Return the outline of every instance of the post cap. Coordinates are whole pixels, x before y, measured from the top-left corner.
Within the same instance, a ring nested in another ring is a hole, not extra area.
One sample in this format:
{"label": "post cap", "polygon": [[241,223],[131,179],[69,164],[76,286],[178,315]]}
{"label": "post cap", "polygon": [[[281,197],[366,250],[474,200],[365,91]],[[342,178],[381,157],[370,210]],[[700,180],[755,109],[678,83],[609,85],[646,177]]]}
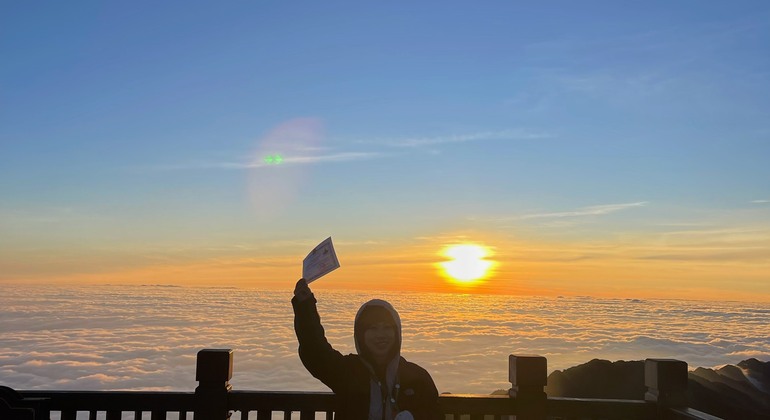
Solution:
{"label": "post cap", "polygon": [[645,359],[645,386],[649,388],[661,391],[677,391],[686,389],[688,380],[688,366],[686,362],[674,359]]}
{"label": "post cap", "polygon": [[509,380],[513,386],[524,387],[544,387],[547,383],[547,358],[536,355],[509,355]]}
{"label": "post cap", "polygon": [[197,353],[196,376],[196,381],[210,381],[227,382],[232,378],[233,366],[233,349],[203,349]]}

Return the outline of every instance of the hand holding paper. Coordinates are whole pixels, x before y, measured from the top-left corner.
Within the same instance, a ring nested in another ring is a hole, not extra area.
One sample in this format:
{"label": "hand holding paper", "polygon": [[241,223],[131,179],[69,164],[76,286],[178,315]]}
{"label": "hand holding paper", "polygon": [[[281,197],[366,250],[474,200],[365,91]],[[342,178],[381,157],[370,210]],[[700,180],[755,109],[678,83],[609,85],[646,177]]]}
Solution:
{"label": "hand holding paper", "polygon": [[329,237],[314,248],[303,261],[303,277],[308,284],[319,278],[340,267],[340,265],[334,250],[331,237]]}

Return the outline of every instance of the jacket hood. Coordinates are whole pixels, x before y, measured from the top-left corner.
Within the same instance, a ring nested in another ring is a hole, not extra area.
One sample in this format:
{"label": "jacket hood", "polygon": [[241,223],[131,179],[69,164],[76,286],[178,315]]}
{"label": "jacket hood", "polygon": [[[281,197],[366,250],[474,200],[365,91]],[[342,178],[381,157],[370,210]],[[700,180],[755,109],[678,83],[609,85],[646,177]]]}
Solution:
{"label": "jacket hood", "polygon": [[366,350],[365,352],[363,332],[365,326],[361,325],[362,315],[367,308],[374,307],[379,307],[385,310],[387,314],[389,314],[396,329],[396,340],[394,356],[399,358],[402,339],[402,332],[401,321],[399,315],[392,305],[386,301],[378,299],[373,299],[363,304],[359,309],[355,317],[354,332],[354,340],[357,354],[365,357]]}
{"label": "jacket hood", "polygon": [[[372,375],[370,379],[370,394],[369,419],[392,419],[398,412],[398,400],[399,382],[398,373],[400,361],[400,354],[402,335],[400,317],[394,308],[385,300],[373,299],[361,306],[356,315],[354,327],[354,338],[356,349],[364,364],[368,366]],[[366,322],[375,321],[392,321],[396,331],[396,341],[390,355],[390,359],[384,367],[384,376],[377,377],[374,367],[364,344],[364,334],[366,326],[362,321]],[[362,320],[362,315],[370,320]],[[370,312],[366,309],[375,309]]]}

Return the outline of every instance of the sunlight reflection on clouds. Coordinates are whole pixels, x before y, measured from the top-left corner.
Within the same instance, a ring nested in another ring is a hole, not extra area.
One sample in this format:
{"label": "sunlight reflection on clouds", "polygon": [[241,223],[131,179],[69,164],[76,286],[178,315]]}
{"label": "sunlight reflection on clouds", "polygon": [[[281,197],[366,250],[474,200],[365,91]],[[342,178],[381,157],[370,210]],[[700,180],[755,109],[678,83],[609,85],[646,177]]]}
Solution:
{"label": "sunlight reflection on clouds", "polygon": [[[232,348],[235,352],[233,386],[237,389],[270,390],[327,390],[306,372],[297,357],[289,291],[262,291],[226,288],[195,288],[140,286],[29,287],[8,285],[0,299],[0,383],[19,389],[157,390],[193,390],[195,384],[195,355],[202,348]],[[713,366],[753,357],[767,360],[770,355],[770,327],[765,323],[769,311],[760,304],[674,301],[635,301],[620,299],[564,298],[434,294],[318,291],[319,309],[330,342],[342,353],[353,352],[353,317],[360,304],[374,297],[386,298],[400,311],[403,322],[404,356],[430,370],[441,392],[487,392],[507,387],[507,357],[512,353],[540,354],[548,358],[549,370],[562,369],[596,358],[615,360],[638,360],[650,357],[675,357],[686,361],[692,366]]]}

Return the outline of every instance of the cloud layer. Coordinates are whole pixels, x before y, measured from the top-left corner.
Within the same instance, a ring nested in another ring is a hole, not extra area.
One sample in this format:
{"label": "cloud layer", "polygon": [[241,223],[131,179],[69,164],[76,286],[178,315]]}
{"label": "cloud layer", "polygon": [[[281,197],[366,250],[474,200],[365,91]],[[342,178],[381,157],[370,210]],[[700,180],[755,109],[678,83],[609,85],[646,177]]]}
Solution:
{"label": "cloud layer", "polygon": [[[145,286],[99,286],[34,288],[27,286],[6,286],[0,300],[0,383],[19,389],[104,390],[194,390],[195,384],[195,355],[202,348],[232,348],[235,352],[233,387],[242,390],[325,390],[324,386],[305,371],[297,357],[289,291],[262,291],[227,288],[200,288]],[[379,294],[399,309],[404,325],[404,356],[430,370],[441,392],[484,393],[507,387],[507,359],[509,354],[539,354],[548,357],[549,370],[562,369],[596,358],[615,360],[638,360],[650,357],[669,357],[685,360],[692,366],[713,366],[754,357],[764,360],[770,359],[770,327],[765,323],[770,311],[761,304],[738,303],[579,298],[554,298],[404,293]],[[352,325],[356,308],[375,294],[321,290],[316,292],[328,339],[341,353],[353,352]]]}
{"label": "cloud layer", "polygon": [[631,208],[645,206],[648,202],[633,202],[635,203],[612,204],[600,205],[585,207],[576,210],[559,212],[529,214],[521,217],[522,219],[539,218],[562,218],[571,217],[594,216],[604,215]]}

